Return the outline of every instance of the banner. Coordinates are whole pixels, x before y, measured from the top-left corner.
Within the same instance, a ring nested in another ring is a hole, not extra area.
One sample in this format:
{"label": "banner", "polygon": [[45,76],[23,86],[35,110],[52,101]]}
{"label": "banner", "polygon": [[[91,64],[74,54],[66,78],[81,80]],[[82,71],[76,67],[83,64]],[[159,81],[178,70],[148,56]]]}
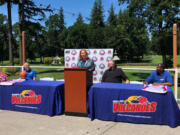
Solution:
{"label": "banner", "polygon": [[[86,49],[86,50],[88,53],[89,58],[93,60],[95,65],[95,71],[93,73],[93,83],[97,83],[101,82],[102,78],[102,74],[103,75],[105,70],[108,69],[108,61],[112,59],[113,57],[113,49]],[[79,53],[81,49],[65,49],[64,52],[65,64],[65,68],[72,68],[77,66],[77,64],[79,57]]]}

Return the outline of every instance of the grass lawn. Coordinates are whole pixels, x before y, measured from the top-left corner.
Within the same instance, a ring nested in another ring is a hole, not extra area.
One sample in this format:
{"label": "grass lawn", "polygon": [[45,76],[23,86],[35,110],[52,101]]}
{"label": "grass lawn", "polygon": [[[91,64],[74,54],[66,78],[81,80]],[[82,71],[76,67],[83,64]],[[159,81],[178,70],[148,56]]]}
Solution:
{"label": "grass lawn", "polygon": [[[37,78],[38,80],[43,77],[51,77],[55,79],[53,80],[64,79],[64,71],[56,69],[33,69],[35,70],[37,74]],[[124,70],[125,74],[127,75],[131,82],[132,81],[143,81],[150,75],[151,71],[139,71],[135,70],[137,71],[131,70]],[[178,93],[178,99],[180,99],[180,72],[178,76],[179,77],[178,80],[179,80]],[[9,76],[9,79],[15,79],[20,77],[17,75],[15,76]]]}
{"label": "grass lawn", "polygon": [[[40,80],[40,78],[45,77],[51,77],[55,79],[53,80],[64,79],[64,71],[56,69],[43,69],[35,68],[37,69],[32,69],[36,71],[37,79]],[[19,77],[17,72],[17,75],[13,76],[10,76],[7,78],[11,79],[15,79],[19,78]]]}
{"label": "grass lawn", "polygon": [[[135,65],[129,66],[124,66],[123,63],[119,66],[117,67],[126,68],[150,68],[155,69],[155,66],[138,66],[138,65],[146,63],[156,64],[158,63],[162,63],[162,56],[158,55],[154,55],[150,56],[144,56],[144,59],[136,64],[137,63],[132,63]],[[35,70],[37,74],[37,78],[38,80],[43,77],[52,77],[55,79],[53,80],[64,79],[64,71],[56,69],[41,69],[37,68],[33,70]],[[152,71],[146,71],[128,70],[124,70],[126,74],[131,81],[144,81],[149,75]],[[37,62],[31,63],[31,66],[64,66],[62,65],[55,65],[41,64],[40,65],[39,60],[37,57]],[[180,72],[178,76],[179,78],[178,95],[179,100],[180,98]],[[12,79],[19,78],[18,73],[14,76],[9,76],[9,79]],[[4,61],[3,64],[1,62],[0,65],[8,65],[9,62],[8,61]],[[180,66],[180,54],[178,57],[178,63]],[[1,68],[0,71],[1,73]]]}
{"label": "grass lawn", "polygon": [[[162,63],[162,56],[160,55],[145,55],[143,59],[137,62],[133,62],[133,64],[138,64],[136,65],[141,64],[155,64]],[[27,61],[33,65],[49,65],[47,64],[40,64],[40,58],[36,58],[36,60],[31,63],[31,61],[29,60]],[[9,61],[5,60],[7,61],[0,62],[0,65],[5,65],[3,66],[8,65],[9,65]],[[20,65],[18,63],[18,59],[16,58],[14,58],[15,65]],[[180,66],[180,55],[177,56],[178,58],[177,62]],[[121,63],[124,64],[125,64],[125,63]],[[125,62],[127,63],[129,62]]]}

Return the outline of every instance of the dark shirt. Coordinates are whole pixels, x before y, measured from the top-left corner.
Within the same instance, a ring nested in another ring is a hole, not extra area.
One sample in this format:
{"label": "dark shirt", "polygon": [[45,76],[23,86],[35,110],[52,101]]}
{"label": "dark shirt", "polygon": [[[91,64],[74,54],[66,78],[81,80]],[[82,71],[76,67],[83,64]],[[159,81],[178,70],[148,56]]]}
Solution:
{"label": "dark shirt", "polygon": [[113,71],[110,67],[110,69],[107,69],[103,75],[102,80],[102,82],[107,82],[118,83],[122,83],[122,80],[126,81],[127,79],[128,81],[128,78],[124,73],[121,68],[114,68]]}

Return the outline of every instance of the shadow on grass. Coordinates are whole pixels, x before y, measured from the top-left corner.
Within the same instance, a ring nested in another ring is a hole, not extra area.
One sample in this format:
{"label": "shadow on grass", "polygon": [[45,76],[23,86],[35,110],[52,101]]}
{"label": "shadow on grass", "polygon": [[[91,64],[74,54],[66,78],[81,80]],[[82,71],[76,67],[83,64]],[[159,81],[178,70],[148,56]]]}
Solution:
{"label": "shadow on grass", "polygon": [[151,74],[147,73],[132,73],[133,76],[136,76],[142,79],[143,80],[144,80]]}
{"label": "shadow on grass", "polygon": [[63,73],[65,71],[63,70],[59,70],[61,71],[55,70],[48,70],[46,71],[39,71],[35,72],[38,74],[47,73]]}
{"label": "shadow on grass", "polygon": [[122,59],[120,63],[151,63],[152,61],[152,59],[136,59],[126,60]]}

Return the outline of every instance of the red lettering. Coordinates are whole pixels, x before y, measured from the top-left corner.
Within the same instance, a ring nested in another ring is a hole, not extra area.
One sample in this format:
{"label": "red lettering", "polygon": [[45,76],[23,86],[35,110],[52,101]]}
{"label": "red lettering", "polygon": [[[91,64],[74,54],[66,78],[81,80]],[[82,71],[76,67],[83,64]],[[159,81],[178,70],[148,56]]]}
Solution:
{"label": "red lettering", "polygon": [[126,107],[126,112],[131,112],[131,104],[127,104]]}
{"label": "red lettering", "polygon": [[146,108],[146,112],[149,112],[150,110],[150,104],[147,104]]}
{"label": "red lettering", "polygon": [[131,111],[134,112],[135,112],[135,109],[136,105],[134,103],[131,107]]}
{"label": "red lettering", "polygon": [[24,104],[25,102],[25,98],[27,97],[22,97],[21,100],[21,104]]}
{"label": "red lettering", "polygon": [[151,109],[150,110],[151,112],[155,112],[156,110],[157,103],[156,102],[152,102],[151,105]]}
{"label": "red lettering", "polygon": [[135,108],[135,112],[140,112],[141,108],[141,104],[137,104]]}
{"label": "red lettering", "polygon": [[120,104],[116,103],[113,103],[113,111],[114,113],[118,111],[118,105]]}
{"label": "red lettering", "polygon": [[146,108],[146,103],[145,105],[141,105],[141,112],[145,112]]}
{"label": "red lettering", "polygon": [[119,104],[118,111],[119,112],[125,112],[125,110],[126,104]]}
{"label": "red lettering", "polygon": [[[150,103],[152,104],[120,104],[119,102],[115,102],[114,104],[113,102],[113,111],[114,113],[119,112],[155,112],[156,110],[157,103],[155,102]],[[41,103],[41,95],[36,96],[38,97],[34,97],[36,98],[36,102],[37,104]],[[33,103],[35,99],[33,98],[34,99],[30,98],[33,100]],[[13,98],[12,101],[13,103]]]}
{"label": "red lettering", "polygon": [[41,102],[41,95],[38,95],[37,100],[37,104],[40,104]]}
{"label": "red lettering", "polygon": [[20,103],[20,97],[16,97],[16,102],[17,104]]}
{"label": "red lettering", "polygon": [[16,96],[12,96],[12,104],[15,104],[16,102]]}

